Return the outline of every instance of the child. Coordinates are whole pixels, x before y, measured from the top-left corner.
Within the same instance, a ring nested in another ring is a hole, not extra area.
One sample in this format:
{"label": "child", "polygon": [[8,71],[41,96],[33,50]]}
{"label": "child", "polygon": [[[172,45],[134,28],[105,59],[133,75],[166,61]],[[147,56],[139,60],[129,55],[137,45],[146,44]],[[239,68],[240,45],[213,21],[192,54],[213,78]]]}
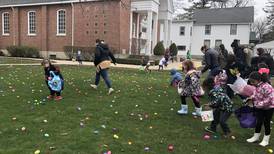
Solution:
{"label": "child", "polygon": [[142,57],[142,66],[146,72],[150,72],[151,74],[151,70],[149,69],[150,65],[150,64],[149,60],[144,57]]}
{"label": "child", "polygon": [[167,67],[168,63],[167,58],[163,57],[160,61],[159,63],[159,67],[158,71],[163,70],[164,66]]}
{"label": "child", "polygon": [[176,88],[177,88],[179,82],[182,81],[182,77],[181,73],[180,73],[175,69],[173,69],[170,71],[171,79],[170,85]]}
{"label": "child", "polygon": [[76,58],[79,63],[79,65],[82,65],[82,57],[80,49],[79,51],[78,49]]}
{"label": "child", "polygon": [[[62,91],[64,87],[63,82],[63,78],[61,72],[60,74],[60,69],[51,64],[50,60],[46,59],[41,62],[43,63],[41,63],[44,68],[45,74],[45,81],[50,91],[50,95],[46,97],[48,98],[46,99],[53,99],[53,97],[56,101],[62,100],[60,99],[63,99],[61,95],[61,92]],[[53,77],[50,72],[52,71],[53,72],[61,78],[62,82],[62,88],[61,91],[60,91],[56,91],[52,90],[48,83],[48,81],[52,80],[52,76]],[[54,98],[55,94],[57,96]]]}
{"label": "child", "polygon": [[226,89],[227,75],[225,70],[220,70],[216,72],[217,74],[214,79],[215,85],[221,86],[224,90]]}
{"label": "child", "polygon": [[220,85],[215,85],[214,77],[213,79],[212,77],[207,79],[203,82],[203,88],[210,92],[208,94],[210,101],[210,103],[204,106],[208,106],[212,108],[213,108],[213,113],[214,119],[211,123],[210,127],[206,127],[205,130],[211,133],[216,133],[217,127],[217,126],[219,123],[224,133],[225,138],[226,137],[231,133],[230,129],[226,123],[233,111],[233,103],[224,90]]}
{"label": "child", "polygon": [[204,95],[203,94],[199,79],[200,79],[200,72],[196,71],[196,67],[195,69],[193,62],[189,60],[185,60],[182,65],[183,70],[185,73],[186,74],[184,79],[178,84],[178,88],[183,89],[180,91],[181,99],[181,110],[178,111],[178,114],[187,114],[188,112],[188,106],[186,103],[186,99],[187,97],[191,97],[195,105],[195,112],[191,113],[195,116],[199,116],[201,115],[200,96]]}
{"label": "child", "polygon": [[268,77],[270,72],[269,69],[262,69],[264,70],[260,70],[257,72],[253,72],[250,74],[249,79],[250,83],[256,87],[256,89],[253,95],[250,99],[253,101],[256,111],[256,116],[257,120],[255,130],[254,136],[248,139],[247,138],[247,142],[252,143],[258,141],[261,134],[261,128],[263,124],[265,128],[265,133],[262,142],[258,144],[264,147],[268,145],[269,143],[270,136],[271,130],[271,121],[273,113],[274,103],[274,90],[272,86],[268,83]]}

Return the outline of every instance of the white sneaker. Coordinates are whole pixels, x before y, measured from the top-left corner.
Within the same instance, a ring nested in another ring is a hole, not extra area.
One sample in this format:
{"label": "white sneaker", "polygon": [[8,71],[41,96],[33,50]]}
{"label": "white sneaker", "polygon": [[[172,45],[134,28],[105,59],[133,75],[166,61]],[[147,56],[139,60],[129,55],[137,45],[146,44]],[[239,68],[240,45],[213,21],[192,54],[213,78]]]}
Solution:
{"label": "white sneaker", "polygon": [[91,87],[96,90],[98,87],[97,85],[90,84]]}
{"label": "white sneaker", "polygon": [[108,96],[109,95],[111,95],[114,91],[114,89],[113,88],[109,88]]}
{"label": "white sneaker", "polygon": [[258,144],[264,147],[268,145],[269,145],[269,143],[270,135],[264,135],[262,142]]}
{"label": "white sneaker", "polygon": [[183,115],[184,114],[188,114],[188,105],[181,105],[181,110],[178,110],[177,113]]}
{"label": "white sneaker", "polygon": [[259,140],[259,138],[261,134],[259,133],[254,133],[253,137],[250,138],[246,140],[248,143],[253,143]]}
{"label": "white sneaker", "polygon": [[195,116],[201,116],[201,112],[202,108],[196,108],[195,106],[195,112],[192,112],[192,115]]}

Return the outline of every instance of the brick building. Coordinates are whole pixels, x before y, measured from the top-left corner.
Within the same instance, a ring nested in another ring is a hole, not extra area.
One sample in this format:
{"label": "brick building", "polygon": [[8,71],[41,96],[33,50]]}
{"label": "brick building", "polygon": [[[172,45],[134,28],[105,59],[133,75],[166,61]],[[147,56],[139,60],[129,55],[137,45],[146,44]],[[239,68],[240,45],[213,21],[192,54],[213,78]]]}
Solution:
{"label": "brick building", "polygon": [[[160,3],[167,5],[165,0],[78,0],[0,0],[0,11],[1,15],[0,22],[0,49],[4,49],[8,46],[13,45],[23,45],[36,47],[41,51],[41,55],[45,57],[51,55],[55,55],[60,58],[66,57],[63,51],[64,46],[81,46],[83,47],[94,46],[97,38],[103,39],[115,50],[116,54],[145,54],[150,55],[152,47],[156,42],[161,40],[167,43],[168,35],[163,36],[160,31],[164,29],[161,25],[160,17],[173,12],[167,8],[163,8]],[[165,25],[171,23],[171,17],[167,17],[169,22],[163,22],[164,27],[169,28]],[[166,40],[161,39],[162,36]]]}

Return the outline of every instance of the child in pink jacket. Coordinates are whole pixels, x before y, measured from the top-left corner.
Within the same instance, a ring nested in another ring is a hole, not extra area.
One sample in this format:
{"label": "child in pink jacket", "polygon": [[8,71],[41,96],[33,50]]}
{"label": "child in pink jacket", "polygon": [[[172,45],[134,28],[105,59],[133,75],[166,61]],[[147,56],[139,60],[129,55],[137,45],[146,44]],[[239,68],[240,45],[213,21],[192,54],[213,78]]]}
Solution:
{"label": "child in pink jacket", "polygon": [[263,124],[265,128],[265,132],[264,137],[262,141],[259,145],[263,146],[264,147],[268,145],[269,145],[270,134],[271,130],[271,121],[274,109],[274,90],[273,88],[268,82],[269,69],[263,68],[265,69],[261,69],[257,72],[252,72],[249,77],[250,83],[256,87],[256,89],[252,97],[251,98],[253,102],[256,109],[256,113],[257,119],[255,131],[253,138],[247,139],[247,142],[252,143],[258,141],[261,133],[261,128]]}

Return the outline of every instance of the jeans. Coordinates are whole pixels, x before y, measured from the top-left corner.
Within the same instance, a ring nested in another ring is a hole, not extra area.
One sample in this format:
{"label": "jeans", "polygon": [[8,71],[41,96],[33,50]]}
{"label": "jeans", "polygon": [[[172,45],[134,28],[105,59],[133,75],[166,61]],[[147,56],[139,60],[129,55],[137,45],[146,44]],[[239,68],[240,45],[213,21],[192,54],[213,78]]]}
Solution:
{"label": "jeans", "polygon": [[108,88],[111,88],[111,82],[109,78],[107,69],[103,69],[98,72],[96,72],[95,86],[96,84],[98,87],[100,80],[100,76],[102,76]]}
{"label": "jeans", "polygon": [[227,135],[231,132],[227,124],[228,123],[226,123],[229,118],[231,114],[231,112],[223,111],[219,109],[214,109],[213,112],[214,119],[211,123],[211,126],[210,127],[212,131],[216,132],[217,128],[217,126],[219,123],[225,135]]}
{"label": "jeans", "polygon": [[[191,96],[191,97],[196,108],[200,108],[201,107],[200,104],[200,100],[199,96]],[[182,105],[186,105],[187,104],[186,101],[186,97],[185,96],[181,96],[181,103]]]}
{"label": "jeans", "polygon": [[270,121],[271,121],[274,109],[262,110],[264,109],[256,109],[256,114],[257,120],[256,124],[255,133],[259,133],[261,132],[261,128],[263,124],[265,128],[265,135],[270,135],[271,131],[271,126],[269,125],[271,125]]}

